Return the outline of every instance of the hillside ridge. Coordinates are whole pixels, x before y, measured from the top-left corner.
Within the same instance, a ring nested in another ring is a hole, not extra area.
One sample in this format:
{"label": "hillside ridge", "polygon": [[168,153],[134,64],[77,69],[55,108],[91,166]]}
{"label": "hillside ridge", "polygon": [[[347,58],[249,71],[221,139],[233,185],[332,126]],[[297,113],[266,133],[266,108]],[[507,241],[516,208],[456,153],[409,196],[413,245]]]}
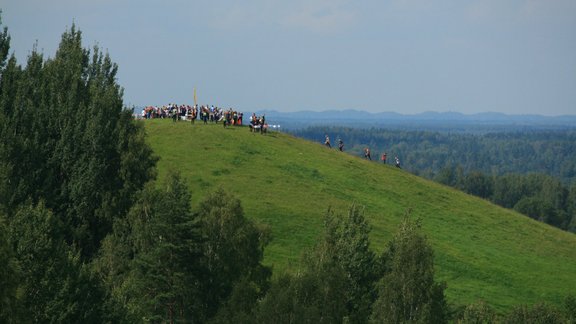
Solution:
{"label": "hillside ridge", "polygon": [[186,178],[192,194],[193,209],[206,193],[221,187],[239,197],[247,217],[271,228],[273,240],[266,250],[265,262],[273,267],[275,272],[298,270],[300,254],[315,243],[322,228],[323,216],[329,207],[343,214],[352,203],[363,206],[372,228],[371,243],[374,250],[381,253],[408,209],[412,216],[421,219],[423,228],[435,251],[436,279],[448,282],[447,297],[450,302],[461,304],[484,300],[501,311],[516,305],[543,301],[558,303],[576,288],[576,235],[559,230],[483,200],[413,175],[392,166],[369,161],[283,133],[271,133],[264,135],[250,133],[247,127],[234,127],[224,128],[220,125],[204,125],[164,120],[146,120],[147,140],[159,158],[159,181],[163,180],[169,169],[177,169]]}

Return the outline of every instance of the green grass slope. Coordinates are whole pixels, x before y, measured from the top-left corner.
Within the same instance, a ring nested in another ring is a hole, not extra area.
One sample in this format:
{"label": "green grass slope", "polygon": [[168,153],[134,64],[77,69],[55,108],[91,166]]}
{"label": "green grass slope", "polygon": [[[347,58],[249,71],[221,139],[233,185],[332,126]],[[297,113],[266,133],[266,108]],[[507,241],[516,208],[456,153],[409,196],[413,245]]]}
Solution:
{"label": "green grass slope", "polygon": [[205,125],[163,120],[144,121],[149,143],[159,158],[159,182],[165,177],[169,169],[178,169],[187,180],[193,197],[193,207],[206,193],[222,187],[240,198],[246,215],[259,223],[269,225],[274,239],[266,250],[265,262],[278,271],[296,269],[302,250],[314,244],[322,228],[323,215],[329,206],[342,213],[354,202],[365,207],[365,215],[372,227],[372,247],[379,252],[383,250],[387,241],[391,238],[404,214],[410,209],[413,216],[422,219],[423,229],[434,248],[437,279],[448,282],[447,295],[450,302],[461,304],[484,300],[499,310],[505,310],[514,305],[544,300],[558,304],[565,295],[576,292],[576,235],[561,231],[480,199],[415,176],[391,166],[386,166],[326,148],[321,145],[280,133],[264,135],[250,133],[247,127],[225,129],[220,125]]}

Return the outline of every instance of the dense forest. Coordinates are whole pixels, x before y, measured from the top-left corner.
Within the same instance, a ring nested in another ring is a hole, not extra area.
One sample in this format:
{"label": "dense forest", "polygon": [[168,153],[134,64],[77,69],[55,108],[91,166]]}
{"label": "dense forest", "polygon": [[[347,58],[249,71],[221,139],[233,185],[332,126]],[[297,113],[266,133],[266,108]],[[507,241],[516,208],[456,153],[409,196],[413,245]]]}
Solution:
{"label": "dense forest", "polygon": [[540,130],[478,134],[440,132],[391,130],[371,128],[366,130],[342,127],[315,127],[291,131],[294,135],[318,142],[323,141],[326,135],[334,139],[342,139],[345,143],[345,151],[355,155],[363,156],[362,150],[368,146],[372,152],[372,159],[382,164],[380,155],[386,151],[388,163],[394,163],[393,158],[397,155],[401,162],[401,167],[413,173],[459,189],[466,192],[489,200],[506,208],[512,208],[530,217],[571,232],[576,232],[576,130]]}
{"label": "dense forest", "polygon": [[476,170],[465,174],[459,166],[455,168],[446,168],[440,171],[433,180],[459,189],[466,192],[489,200],[498,205],[515,210],[525,215],[553,226],[575,233],[576,229],[576,183],[569,188],[565,186],[556,178],[543,174],[529,174],[525,175],[515,174],[510,174],[499,176],[488,176]]}
{"label": "dense forest", "polygon": [[23,68],[10,53],[10,37],[6,27],[0,33],[0,261],[3,266],[0,278],[0,323],[137,323],[141,322],[164,323],[393,323],[406,322],[443,323],[451,319],[467,323],[500,321],[515,323],[543,320],[557,323],[576,320],[576,298],[568,296],[561,307],[547,304],[520,305],[506,314],[498,314],[482,302],[470,305],[447,305],[444,295],[446,284],[434,280],[434,253],[418,221],[411,218],[409,212],[382,254],[374,253],[368,240],[370,228],[360,207],[352,205],[348,211],[326,210],[323,233],[317,244],[303,255],[301,269],[295,273],[279,274],[273,278],[270,269],[262,264],[263,252],[270,238],[268,230],[245,217],[240,200],[221,189],[206,196],[198,206],[191,206],[191,195],[180,174],[172,172],[162,184],[155,181],[157,159],[145,141],[142,125],[132,119],[131,112],[123,107],[122,90],[116,79],[118,66],[96,46],[91,51],[82,47],[82,33],[73,26],[63,34],[56,56],[47,59],[34,48]]}
{"label": "dense forest", "polygon": [[475,134],[423,131],[407,131],[370,128],[372,129],[362,129],[343,127],[326,127],[316,126],[290,132],[294,135],[321,143],[327,133],[334,140],[341,138],[344,142],[349,153],[360,155],[364,147],[370,147],[374,157],[386,151],[389,157],[399,156],[404,169],[431,179],[445,168],[461,166],[464,172],[479,171],[488,175],[542,173],[561,179],[564,184],[572,184],[576,178],[576,128],[569,130],[527,130],[515,132],[502,132],[482,134]]}

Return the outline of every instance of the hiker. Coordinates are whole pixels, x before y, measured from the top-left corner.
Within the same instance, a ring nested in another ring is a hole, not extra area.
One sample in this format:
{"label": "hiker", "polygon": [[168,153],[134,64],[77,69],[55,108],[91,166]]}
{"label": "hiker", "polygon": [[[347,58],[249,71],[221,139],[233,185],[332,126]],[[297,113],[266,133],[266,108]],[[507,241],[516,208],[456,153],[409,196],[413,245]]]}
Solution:
{"label": "hiker", "polygon": [[386,165],[387,156],[386,152],[384,152],[381,157],[381,159],[384,165],[385,163]]}
{"label": "hiker", "polygon": [[397,168],[401,168],[400,166],[400,162],[398,157],[396,155],[395,157],[395,164]]}
{"label": "hiker", "polygon": [[339,138],[338,141],[338,147],[341,152],[343,151],[344,144],[342,140]]}
{"label": "hiker", "polygon": [[371,160],[370,149],[367,147],[364,149],[365,159],[367,159]]}
{"label": "hiker", "polygon": [[325,135],[325,142],[324,144],[329,148],[331,148],[330,140],[328,135]]}

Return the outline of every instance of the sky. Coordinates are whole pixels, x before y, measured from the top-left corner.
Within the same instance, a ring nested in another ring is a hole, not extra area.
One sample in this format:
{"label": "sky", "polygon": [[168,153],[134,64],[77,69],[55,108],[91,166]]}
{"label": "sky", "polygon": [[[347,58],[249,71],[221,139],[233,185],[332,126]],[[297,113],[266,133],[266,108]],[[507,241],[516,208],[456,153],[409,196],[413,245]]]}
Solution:
{"label": "sky", "polygon": [[160,0],[0,0],[2,26],[6,26],[11,36],[11,50],[23,66],[34,45],[47,57],[54,56],[62,35],[73,23],[82,31],[84,47],[103,49],[119,67],[118,82],[124,89],[124,102],[126,106],[162,105],[170,103],[193,103],[193,91],[197,91],[198,103],[249,111],[268,109],[286,112],[308,110],[320,111],[353,109],[374,112],[393,112],[413,114],[429,111],[466,113],[497,112],[509,114],[537,114],[555,116],[576,113],[576,0],[242,0]]}

